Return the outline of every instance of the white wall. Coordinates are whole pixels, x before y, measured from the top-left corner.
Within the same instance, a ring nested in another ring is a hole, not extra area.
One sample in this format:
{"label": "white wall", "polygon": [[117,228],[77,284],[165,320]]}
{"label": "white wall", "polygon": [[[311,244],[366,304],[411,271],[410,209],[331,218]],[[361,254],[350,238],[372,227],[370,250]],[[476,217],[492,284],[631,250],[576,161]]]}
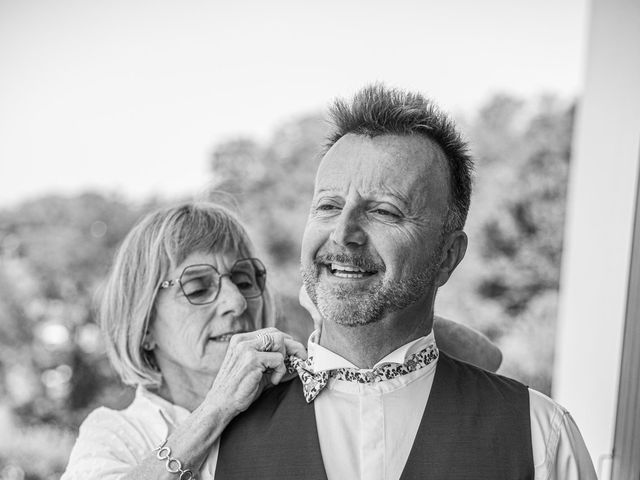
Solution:
{"label": "white wall", "polygon": [[580,427],[601,479],[608,478],[614,431],[623,328],[624,323],[640,143],[640,0],[592,0],[585,88],[579,108],[574,136],[561,286],[561,293],[553,391],[553,397],[570,410]]}

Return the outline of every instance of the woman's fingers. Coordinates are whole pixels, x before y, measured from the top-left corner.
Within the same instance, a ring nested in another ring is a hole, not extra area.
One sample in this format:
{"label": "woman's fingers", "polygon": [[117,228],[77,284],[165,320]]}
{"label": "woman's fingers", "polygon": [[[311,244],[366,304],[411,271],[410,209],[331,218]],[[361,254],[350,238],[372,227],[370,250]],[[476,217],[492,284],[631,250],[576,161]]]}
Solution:
{"label": "woman's fingers", "polygon": [[284,362],[284,358],[280,352],[263,352],[258,354],[263,366],[263,372],[271,383],[275,385],[279,383],[287,372]]}
{"label": "woman's fingers", "polygon": [[255,337],[254,344],[256,350],[261,351],[278,351],[282,350],[284,343],[284,334],[278,331],[268,332],[259,331]]}
{"label": "woman's fingers", "polygon": [[292,338],[291,336],[285,333],[280,331],[273,327],[261,329],[251,332],[245,333],[241,333],[233,335],[230,341],[230,347],[248,341],[254,343],[254,348],[259,349],[262,342],[261,337],[262,335],[269,334],[274,341],[276,338],[275,334],[279,334],[287,338]]}
{"label": "woman's fingers", "polygon": [[[274,329],[263,329],[253,333],[235,335],[230,343],[228,354],[233,355],[237,359],[233,362],[236,369],[244,371],[245,376],[249,371],[258,369],[263,373],[269,373],[274,383],[279,383],[286,371],[284,360],[285,356],[296,353],[306,358],[306,353],[302,344],[291,339],[291,336]],[[264,346],[268,347],[268,351],[263,351]],[[264,335],[268,335],[265,340]]]}
{"label": "woman's fingers", "polygon": [[284,360],[288,355],[295,355],[303,358],[307,357],[306,350],[302,344],[292,339],[292,337],[274,328],[267,328],[252,332],[234,335],[231,339],[226,354],[211,390],[211,399],[224,398],[225,403],[239,412],[245,410],[260,394],[267,384],[280,384],[284,378],[289,379]]}
{"label": "woman's fingers", "polygon": [[284,342],[285,350],[284,354],[285,358],[291,355],[298,357],[304,360],[307,359],[307,351],[304,345],[301,343],[292,339],[285,339]]}
{"label": "woman's fingers", "polygon": [[230,342],[228,353],[238,358],[233,362],[236,371],[236,375],[244,378],[250,382],[255,382],[257,377],[250,375],[251,371],[259,373],[272,384],[279,384],[287,374],[284,359],[291,355],[306,359],[308,355],[303,344],[294,340],[291,336],[272,327],[253,332],[234,335]]}
{"label": "woman's fingers", "polygon": [[294,339],[288,334],[281,332],[274,328],[269,328],[256,331],[255,344],[255,348],[260,351],[264,351],[265,346],[270,347],[265,351],[280,352],[285,358],[290,355],[295,355],[303,359],[307,359],[307,354],[304,345]]}
{"label": "woman's fingers", "polygon": [[270,364],[269,369],[273,370],[270,377],[271,383],[275,385],[283,381],[283,379],[289,380],[297,376],[288,374],[284,361],[288,356],[293,355],[303,359],[307,359],[307,352],[304,345],[290,338],[282,338],[282,347],[276,352],[261,352],[262,356],[268,353],[273,353],[277,354],[278,363],[275,367],[274,364]]}

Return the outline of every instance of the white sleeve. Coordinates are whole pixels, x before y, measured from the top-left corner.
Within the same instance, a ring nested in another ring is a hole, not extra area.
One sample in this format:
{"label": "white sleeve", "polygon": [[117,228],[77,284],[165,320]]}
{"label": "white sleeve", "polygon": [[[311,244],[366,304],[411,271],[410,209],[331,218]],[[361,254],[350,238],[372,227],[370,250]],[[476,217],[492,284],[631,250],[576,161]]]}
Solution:
{"label": "white sleeve", "polygon": [[535,468],[535,480],[598,480],[596,475],[591,458],[577,426],[569,412],[549,398],[537,391],[529,390],[530,399],[531,432],[532,438],[533,456]]}
{"label": "white sleeve", "polygon": [[72,450],[66,470],[60,480],[119,480],[134,466],[138,464],[145,451],[145,445],[135,445],[140,436],[131,431],[132,427],[123,419],[119,412],[103,408],[99,408],[90,414],[80,427],[78,438]]}

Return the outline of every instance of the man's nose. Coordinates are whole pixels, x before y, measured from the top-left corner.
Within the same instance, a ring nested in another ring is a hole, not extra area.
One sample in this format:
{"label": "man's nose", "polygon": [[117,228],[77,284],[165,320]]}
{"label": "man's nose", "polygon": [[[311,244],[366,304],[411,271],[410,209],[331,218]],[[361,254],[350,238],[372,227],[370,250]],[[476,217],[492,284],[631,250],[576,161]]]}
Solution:
{"label": "man's nose", "polygon": [[219,310],[221,315],[231,315],[235,317],[239,316],[247,309],[247,302],[245,297],[240,292],[237,286],[233,283],[228,275],[224,275],[220,280],[220,289],[217,300]]}
{"label": "man's nose", "polygon": [[343,246],[360,246],[366,244],[366,234],[362,226],[362,215],[357,209],[352,209],[344,208],[337,219],[332,232],[331,231],[330,239],[337,244]]}

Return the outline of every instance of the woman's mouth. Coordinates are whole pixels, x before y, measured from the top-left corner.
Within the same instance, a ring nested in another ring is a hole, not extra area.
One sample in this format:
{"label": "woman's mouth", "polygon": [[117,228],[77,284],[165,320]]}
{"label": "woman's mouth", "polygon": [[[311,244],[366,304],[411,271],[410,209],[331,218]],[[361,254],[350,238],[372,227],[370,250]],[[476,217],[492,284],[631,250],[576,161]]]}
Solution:
{"label": "woman's mouth", "polygon": [[224,333],[220,335],[214,336],[209,337],[209,341],[217,342],[222,343],[228,343],[233,336],[240,333],[244,333],[244,331],[238,331],[234,332],[230,332]]}

